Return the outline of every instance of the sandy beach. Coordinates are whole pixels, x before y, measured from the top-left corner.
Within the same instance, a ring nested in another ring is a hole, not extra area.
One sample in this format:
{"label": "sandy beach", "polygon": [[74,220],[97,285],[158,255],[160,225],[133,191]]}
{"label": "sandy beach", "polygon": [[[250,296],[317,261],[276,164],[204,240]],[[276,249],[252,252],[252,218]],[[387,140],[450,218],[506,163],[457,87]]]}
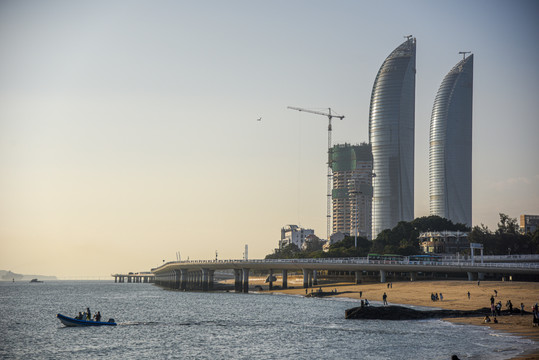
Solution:
{"label": "sandy beach", "polygon": [[[362,298],[371,301],[382,301],[382,295],[386,292],[388,304],[402,304],[433,307],[457,310],[473,310],[485,307],[490,307],[490,297],[494,295],[496,290],[495,302],[501,301],[503,311],[507,301],[511,300],[514,309],[520,309],[520,304],[523,303],[526,311],[531,313],[531,308],[534,304],[539,302],[539,283],[529,282],[521,282],[481,281],[480,283],[467,281],[451,281],[442,281],[393,282],[388,288],[388,283],[372,283],[357,285],[349,283],[340,283],[322,284],[312,289],[315,291],[321,288],[325,293],[336,289],[340,294],[335,297],[344,297],[357,299]],[[485,324],[482,317],[478,318],[445,319],[455,323],[487,326],[498,331],[507,332],[532,339],[538,344],[535,352],[518,358],[527,360],[539,359],[539,327],[532,327],[532,314],[522,315],[517,314],[509,316],[499,316],[497,324],[491,323]],[[302,277],[289,277],[288,286],[292,289],[278,289],[273,291],[286,294],[305,295],[305,290],[302,286]],[[265,278],[251,278],[250,281],[253,286],[260,285],[267,289]],[[443,300],[431,301],[431,293],[443,294]],[[274,285],[281,286],[280,276]],[[471,292],[468,299],[467,292]]]}

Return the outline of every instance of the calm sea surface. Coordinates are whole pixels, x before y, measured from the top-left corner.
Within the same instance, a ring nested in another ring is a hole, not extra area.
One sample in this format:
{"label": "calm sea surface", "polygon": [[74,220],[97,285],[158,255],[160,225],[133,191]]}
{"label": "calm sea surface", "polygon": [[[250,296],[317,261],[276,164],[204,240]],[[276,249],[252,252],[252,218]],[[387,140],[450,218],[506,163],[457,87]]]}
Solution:
{"label": "calm sea surface", "polygon": [[[380,321],[344,320],[344,310],[358,305],[357,301],[316,299],[279,295],[257,294],[177,292],[163,290],[152,284],[122,284],[105,281],[52,281],[43,283],[31,284],[27,282],[0,282],[0,359],[94,359],[102,357],[112,359],[449,359],[453,353],[464,359],[508,359],[535,346],[530,340],[495,332],[483,327],[456,325],[437,320],[421,321]],[[57,313],[72,316],[90,306],[91,312],[100,310],[104,320],[113,317],[119,324],[115,327],[66,328],[56,318]]]}

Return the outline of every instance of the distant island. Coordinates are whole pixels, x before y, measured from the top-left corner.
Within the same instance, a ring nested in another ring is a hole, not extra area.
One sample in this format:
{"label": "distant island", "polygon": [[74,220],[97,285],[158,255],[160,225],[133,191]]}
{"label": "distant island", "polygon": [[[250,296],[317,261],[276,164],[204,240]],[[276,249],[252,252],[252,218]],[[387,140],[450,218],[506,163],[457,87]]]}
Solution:
{"label": "distant island", "polygon": [[23,281],[35,279],[42,280],[57,280],[56,276],[33,275],[27,275],[14,273],[11,271],[0,270],[0,281]]}

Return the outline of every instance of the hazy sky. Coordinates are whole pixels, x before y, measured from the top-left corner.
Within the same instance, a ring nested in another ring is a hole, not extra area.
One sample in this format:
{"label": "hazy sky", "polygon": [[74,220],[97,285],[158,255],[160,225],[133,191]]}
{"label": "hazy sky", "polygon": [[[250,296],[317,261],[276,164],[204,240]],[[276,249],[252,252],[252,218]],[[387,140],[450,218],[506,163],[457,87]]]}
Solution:
{"label": "hazy sky", "polygon": [[176,251],[191,259],[229,258],[241,258],[247,243],[250,258],[261,258],[277,247],[282,225],[301,224],[325,238],[327,118],[288,110],[287,105],[320,109],[330,107],[347,118],[334,121],[333,143],[368,141],[368,118],[370,94],[377,71],[389,53],[411,34],[417,38],[415,179],[415,217],[428,215],[428,131],[434,98],[444,76],[462,58],[458,51],[474,52],[473,169],[473,222],[495,228],[500,211],[516,217],[524,213],[539,214],[539,2],[535,1],[147,1],[14,1],[0,1],[0,269],[60,276],[106,276],[114,272],[143,271],[175,258]]}

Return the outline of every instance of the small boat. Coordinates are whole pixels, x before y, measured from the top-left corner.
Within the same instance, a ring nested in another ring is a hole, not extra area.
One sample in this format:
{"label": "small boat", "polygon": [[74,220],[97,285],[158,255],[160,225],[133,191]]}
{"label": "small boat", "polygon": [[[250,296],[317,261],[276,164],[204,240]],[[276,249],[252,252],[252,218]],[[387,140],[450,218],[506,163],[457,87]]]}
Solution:
{"label": "small boat", "polygon": [[30,283],[43,283],[43,281],[41,281],[36,278],[32,279],[31,278]]}
{"label": "small boat", "polygon": [[107,322],[87,320],[80,320],[66,316],[61,314],[57,314],[57,318],[61,321],[61,323],[68,327],[85,326],[115,326],[117,325],[114,320],[115,319],[110,318]]}

